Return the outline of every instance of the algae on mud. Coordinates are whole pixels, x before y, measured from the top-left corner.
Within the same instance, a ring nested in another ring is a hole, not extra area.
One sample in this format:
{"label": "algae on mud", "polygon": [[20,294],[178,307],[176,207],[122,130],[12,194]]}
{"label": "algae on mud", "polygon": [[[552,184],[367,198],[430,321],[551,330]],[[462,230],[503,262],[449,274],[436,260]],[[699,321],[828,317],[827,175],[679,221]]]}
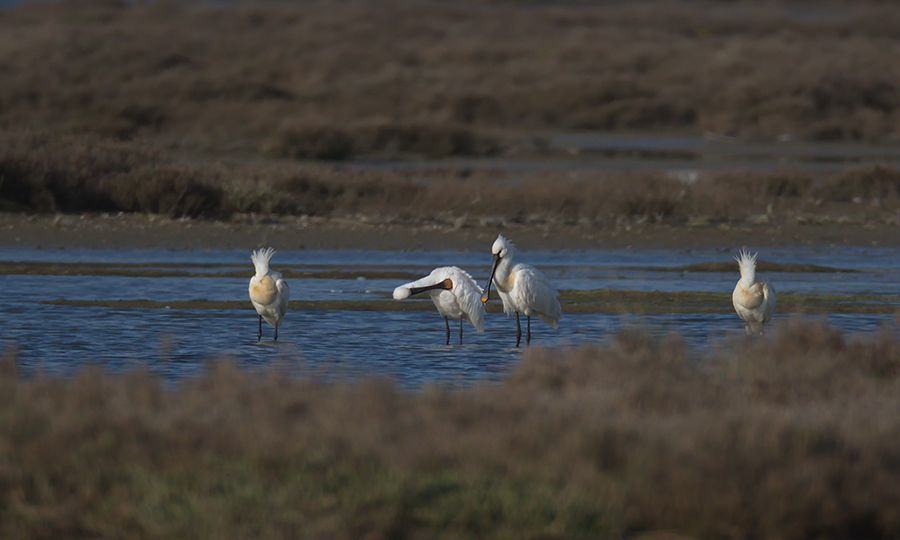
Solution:
{"label": "algae on mud", "polygon": [[[730,293],[696,292],[667,292],[605,289],[588,290],[561,290],[559,297],[564,313],[725,313],[733,311]],[[897,312],[900,305],[900,297],[850,294],[795,294],[783,293],[778,296],[778,313],[843,313],[888,314]],[[249,308],[249,302],[241,300],[221,301],[198,299],[179,301],[160,301],[144,299],[104,300],[73,300],[60,298],[55,300],[46,300],[39,303],[54,305],[103,307],[114,308],[181,309],[216,309],[220,310]],[[335,300],[313,301],[291,300],[289,310],[302,310],[429,311],[434,309],[432,302],[426,299],[415,299],[405,302],[398,302],[390,299],[387,292],[383,297],[369,300]],[[497,313],[502,312],[502,303],[490,302],[485,305],[488,312]]]}

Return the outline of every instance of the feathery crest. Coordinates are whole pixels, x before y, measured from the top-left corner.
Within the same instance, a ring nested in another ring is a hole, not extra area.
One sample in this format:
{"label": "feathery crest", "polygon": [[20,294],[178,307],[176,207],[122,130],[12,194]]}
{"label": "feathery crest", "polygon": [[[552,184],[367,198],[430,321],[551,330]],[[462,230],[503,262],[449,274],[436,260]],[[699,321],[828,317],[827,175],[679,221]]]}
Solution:
{"label": "feathery crest", "polygon": [[733,258],[738,262],[742,281],[745,287],[749,287],[755,280],[755,273],[756,269],[758,252],[751,255],[746,249],[742,248],[739,255]]}
{"label": "feathery crest", "polygon": [[267,273],[269,268],[269,261],[276,252],[271,246],[266,248],[261,248],[252,252],[251,256],[251,260],[254,264],[257,275],[263,275]]}
{"label": "feathery crest", "polygon": [[492,246],[492,253],[494,254],[503,253],[504,251],[509,252],[509,251],[513,252],[517,251],[515,245],[501,234],[500,233]]}

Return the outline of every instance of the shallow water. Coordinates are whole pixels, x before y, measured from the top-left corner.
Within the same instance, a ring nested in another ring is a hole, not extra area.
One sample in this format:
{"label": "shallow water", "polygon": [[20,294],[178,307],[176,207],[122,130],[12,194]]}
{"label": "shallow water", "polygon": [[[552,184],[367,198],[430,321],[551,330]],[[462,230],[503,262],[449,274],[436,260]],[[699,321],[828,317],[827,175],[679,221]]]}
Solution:
{"label": "shallow water", "polygon": [[515,159],[506,157],[495,158],[392,161],[361,160],[348,166],[377,167],[411,169],[443,169],[449,166],[473,169],[487,169],[517,171],[561,170],[575,172],[613,172],[658,171],[666,172],[677,178],[689,181],[695,173],[706,170],[737,169],[756,171],[770,171],[787,167],[812,172],[834,172],[866,162],[877,162],[895,166],[900,165],[900,146],[885,144],[878,145],[846,143],[812,142],[787,140],[773,143],[753,143],[725,137],[715,137],[588,132],[551,134],[543,137],[549,154],[545,157]]}
{"label": "shallow water", "polygon": [[[272,342],[272,328],[264,324],[264,343],[256,343],[257,317],[248,301],[245,309],[156,309],[83,307],[43,304],[38,301],[59,299],[80,300],[145,299],[163,301],[195,299],[244,301],[252,267],[245,251],[91,250],[0,249],[0,261],[81,262],[115,264],[166,264],[166,269],[202,268],[210,277],[35,276],[17,275],[0,276],[5,301],[0,306],[3,348],[15,347],[23,375],[39,372],[67,376],[84,365],[97,364],[116,372],[143,367],[174,381],[200,374],[206,363],[229,357],[247,368],[279,367],[300,373],[334,377],[389,376],[409,386],[433,381],[464,385],[479,380],[495,380],[513,366],[522,352],[515,349],[515,319],[489,312],[484,335],[479,335],[466,323],[464,345],[458,346],[458,322],[451,320],[451,346],[444,346],[444,322],[435,311],[350,311],[315,309],[289,311],[277,343]],[[586,250],[553,252],[521,252],[517,258],[542,268],[558,289],[618,289],[731,292],[737,273],[667,271],[662,269],[700,262],[729,260],[731,253],[714,250]],[[887,248],[767,249],[765,259],[776,262],[803,262],[864,272],[776,273],[767,275],[781,293],[900,295],[900,253]],[[741,321],[728,311],[710,314],[653,314],[567,313],[556,332],[537,320],[532,321],[533,343],[551,346],[603,342],[626,324],[641,324],[657,335],[676,331],[693,347],[701,350],[719,341],[742,333]],[[483,284],[489,270],[490,255],[478,252],[288,251],[277,253],[272,264],[277,269],[309,270],[406,271],[424,275],[437,265],[458,264]],[[290,280],[293,300],[389,299],[393,288],[407,280],[307,278]],[[893,319],[893,315],[827,315],[832,324],[850,331],[870,332]],[[246,277],[215,277],[215,272],[246,269]],[[788,315],[776,315],[776,324]]]}

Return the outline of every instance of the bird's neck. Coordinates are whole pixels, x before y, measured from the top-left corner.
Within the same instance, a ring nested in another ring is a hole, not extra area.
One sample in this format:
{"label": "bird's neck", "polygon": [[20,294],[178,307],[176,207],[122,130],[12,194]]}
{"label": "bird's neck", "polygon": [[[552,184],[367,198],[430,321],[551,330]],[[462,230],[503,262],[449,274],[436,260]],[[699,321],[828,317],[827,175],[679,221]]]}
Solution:
{"label": "bird's neck", "polygon": [[755,283],[756,279],[755,274],[755,270],[746,270],[742,272],[740,281],[742,288],[748,289]]}
{"label": "bird's neck", "polygon": [[494,278],[497,289],[503,292],[507,292],[510,288],[508,283],[512,262],[511,258],[508,257],[501,260],[497,267]]}

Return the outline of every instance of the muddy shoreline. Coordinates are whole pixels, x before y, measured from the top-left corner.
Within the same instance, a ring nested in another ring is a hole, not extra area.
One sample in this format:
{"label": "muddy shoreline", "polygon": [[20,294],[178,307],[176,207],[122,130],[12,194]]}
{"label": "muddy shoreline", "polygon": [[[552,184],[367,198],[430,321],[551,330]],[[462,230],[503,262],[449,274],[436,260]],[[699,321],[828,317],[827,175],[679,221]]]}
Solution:
{"label": "muddy shoreline", "polygon": [[470,250],[486,249],[498,233],[508,236],[523,249],[681,249],[714,248],[730,249],[741,246],[768,247],[834,245],[900,247],[900,231],[896,225],[877,223],[847,224],[815,224],[781,223],[742,226],[643,224],[614,227],[598,227],[564,224],[524,224],[499,220],[489,225],[471,223],[460,226],[423,220],[394,223],[379,223],[365,217],[333,218],[282,217],[274,218],[246,217],[240,221],[188,220],[141,214],[32,215],[5,213],[0,215],[0,246],[38,247],[51,249],[70,248],[246,249],[269,244],[280,249]]}

